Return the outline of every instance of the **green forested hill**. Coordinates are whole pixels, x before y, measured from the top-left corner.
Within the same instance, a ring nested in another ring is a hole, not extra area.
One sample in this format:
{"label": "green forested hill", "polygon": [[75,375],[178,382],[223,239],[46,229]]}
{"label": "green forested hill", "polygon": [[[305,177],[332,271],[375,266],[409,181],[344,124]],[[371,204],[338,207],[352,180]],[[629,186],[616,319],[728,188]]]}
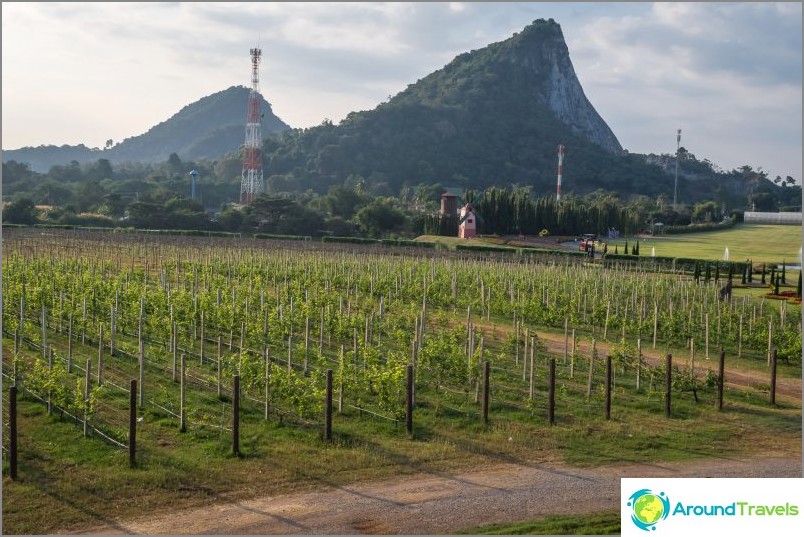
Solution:
{"label": "green forested hill", "polygon": [[[249,89],[241,86],[237,86],[212,94],[186,106],[170,118],[149,129],[146,133],[126,139],[106,150],[92,149],[85,146],[42,146],[3,151],[3,161],[28,162],[33,171],[46,172],[55,164],[66,164],[72,161],[83,163],[103,158],[113,163],[124,162],[164,162],[172,152],[185,160],[216,159],[236,150],[243,145],[246,114]],[[262,98],[263,124],[263,134],[277,133],[290,129],[287,125],[273,114],[269,103]]]}
{"label": "green forested hill", "polygon": [[538,193],[555,191],[558,143],[565,144],[564,189],[582,194],[599,188],[649,196],[672,192],[672,178],[657,166],[647,165],[642,157],[624,153],[612,132],[584,96],[571,65],[560,27],[552,21],[538,21],[506,41],[457,56],[451,63],[414,84],[374,110],[352,113],[338,125],[328,123],[300,132],[293,132],[266,144],[266,176],[273,191],[314,189],[319,191],[357,175],[369,185],[396,192],[405,184],[438,183],[454,186],[478,188],[515,183],[533,186]]}

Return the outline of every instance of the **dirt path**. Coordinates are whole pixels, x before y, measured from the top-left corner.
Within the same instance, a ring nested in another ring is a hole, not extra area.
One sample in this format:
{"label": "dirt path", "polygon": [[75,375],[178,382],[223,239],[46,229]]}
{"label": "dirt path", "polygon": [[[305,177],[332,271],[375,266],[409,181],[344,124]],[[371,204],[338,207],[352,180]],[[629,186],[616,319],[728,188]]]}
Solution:
{"label": "dirt path", "polygon": [[679,464],[621,464],[589,470],[537,464],[510,464],[491,466],[476,472],[453,475],[422,474],[392,481],[332,488],[316,492],[270,497],[210,506],[121,522],[117,525],[93,528],[83,533],[164,534],[429,534],[449,533],[489,523],[522,521],[558,514],[578,514],[618,508],[620,503],[620,477],[802,477],[801,459],[780,458],[756,460],[718,459]]}
{"label": "dirt path", "polygon": [[[770,374],[753,371],[737,370],[730,368],[727,355],[726,362],[726,387],[743,388],[770,384]],[[802,378],[777,377],[777,397],[782,396],[798,401],[802,401]],[[706,360],[703,352],[699,350],[696,353],[695,368],[697,377],[702,379],[706,378],[706,371],[710,370],[717,374],[718,362],[716,351],[710,351],[710,359]],[[548,352],[559,356],[563,355],[565,341],[562,334],[548,333],[539,331],[535,334],[547,348]],[[502,336],[508,336],[514,329],[510,327],[497,325],[481,320],[477,320],[472,323],[487,333],[495,333]],[[645,362],[652,366],[664,361],[664,354],[658,349],[649,348],[651,344],[647,343],[643,346],[642,351]],[[576,352],[586,357],[591,354],[591,341],[578,338]],[[597,341],[596,346],[599,356],[604,356],[614,347],[612,343]],[[674,357],[673,364],[687,367],[689,354],[679,357]]]}

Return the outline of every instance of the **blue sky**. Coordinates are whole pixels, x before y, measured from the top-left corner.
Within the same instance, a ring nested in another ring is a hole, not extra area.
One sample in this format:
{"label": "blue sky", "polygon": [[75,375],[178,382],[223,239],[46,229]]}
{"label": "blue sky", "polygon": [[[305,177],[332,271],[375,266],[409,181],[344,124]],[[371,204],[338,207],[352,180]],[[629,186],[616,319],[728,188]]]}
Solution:
{"label": "blue sky", "polygon": [[553,3],[531,2],[497,3],[363,3],[2,3],[2,147],[7,150],[29,145],[84,143],[91,147],[141,134],[195,100],[234,85],[249,85],[249,49],[258,43],[263,50],[261,89],[277,115],[292,127],[310,127],[327,118],[337,123],[352,111],[370,109],[461,54],[507,38],[538,18],[554,18],[562,27],[574,67],[587,96],[626,149],[633,152],[673,153],[677,128],[682,129],[681,146],[727,170],[747,164],[767,171],[771,177],[790,175],[800,181],[802,174],[802,3]]}

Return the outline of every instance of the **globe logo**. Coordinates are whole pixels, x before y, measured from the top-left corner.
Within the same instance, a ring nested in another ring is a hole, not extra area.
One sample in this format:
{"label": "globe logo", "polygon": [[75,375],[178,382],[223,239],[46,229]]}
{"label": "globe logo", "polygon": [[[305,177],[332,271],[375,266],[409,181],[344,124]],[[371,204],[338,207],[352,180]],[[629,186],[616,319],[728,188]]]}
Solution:
{"label": "globe logo", "polygon": [[627,506],[631,507],[631,518],[633,523],[639,528],[646,531],[656,530],[656,523],[667,518],[670,510],[670,502],[664,492],[656,494],[648,489],[641,489],[630,496]]}

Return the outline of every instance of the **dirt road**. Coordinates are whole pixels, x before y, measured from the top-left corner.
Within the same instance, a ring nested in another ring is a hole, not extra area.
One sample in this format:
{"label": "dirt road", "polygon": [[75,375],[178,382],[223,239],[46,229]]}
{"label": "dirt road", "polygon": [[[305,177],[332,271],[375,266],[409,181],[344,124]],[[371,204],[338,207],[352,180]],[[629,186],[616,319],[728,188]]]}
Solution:
{"label": "dirt road", "polygon": [[488,523],[520,521],[558,514],[578,514],[620,508],[620,477],[802,477],[801,460],[787,458],[759,460],[716,459],[680,464],[637,464],[617,465],[589,470],[534,464],[507,464],[488,467],[476,472],[454,475],[421,474],[393,481],[333,488],[315,492],[262,498],[234,503],[220,504],[121,522],[117,525],[93,528],[83,533],[166,534],[422,534],[450,533]]}

